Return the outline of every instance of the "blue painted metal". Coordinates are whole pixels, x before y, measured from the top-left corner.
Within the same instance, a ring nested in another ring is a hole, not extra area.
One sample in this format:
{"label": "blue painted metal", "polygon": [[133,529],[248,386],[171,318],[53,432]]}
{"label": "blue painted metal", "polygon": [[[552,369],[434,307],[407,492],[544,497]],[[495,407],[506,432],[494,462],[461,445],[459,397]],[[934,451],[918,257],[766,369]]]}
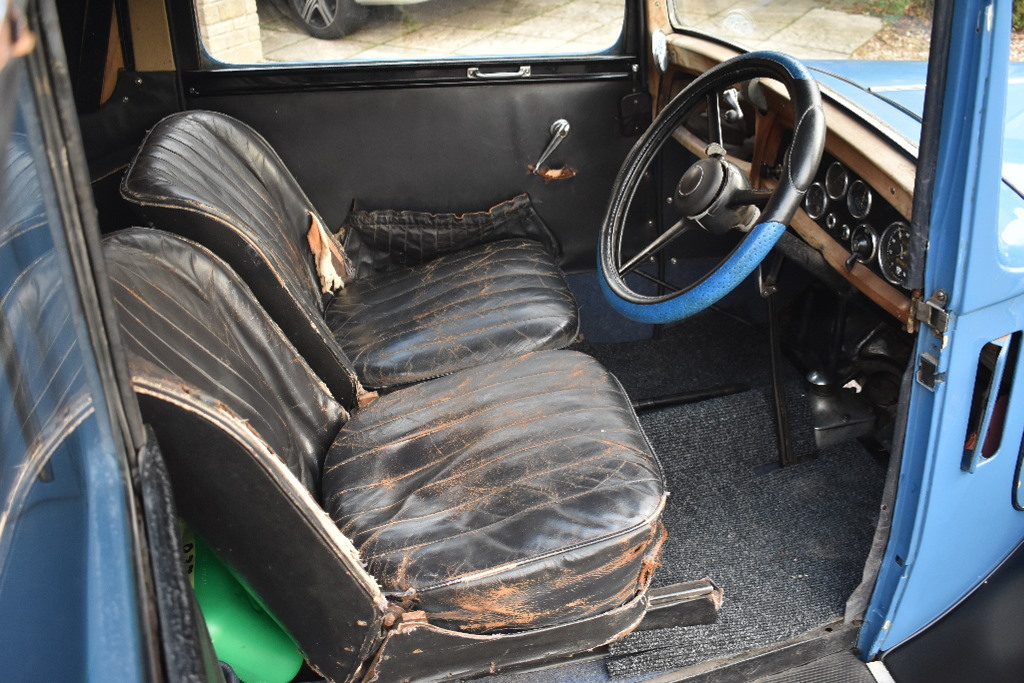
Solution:
{"label": "blue painted metal", "polygon": [[724,297],[748,277],[767,255],[786,229],[786,225],[776,222],[764,222],[756,225],[720,267],[693,287],[670,299],[656,303],[638,304],[621,299],[608,287],[600,257],[598,261],[599,281],[606,300],[621,314],[634,321],[652,324],[659,324],[681,320],[700,312]]}
{"label": "blue painted metal", "polygon": [[[820,86],[827,92],[844,100],[882,125],[891,129],[916,146],[920,137],[920,118],[923,113],[927,63],[900,61],[810,60],[806,63],[813,69]],[[1024,197],[1024,63],[1016,62],[1008,64],[1003,167],[1004,180]],[[915,114],[911,116],[890,104],[886,99],[893,101]]]}
{"label": "blue painted metal", "polygon": [[[927,62],[872,62],[825,60],[809,60],[807,65],[815,69],[814,74],[826,94],[832,93],[845,100],[877,122],[889,128],[916,146],[920,138],[921,126],[919,119],[923,106],[924,86],[927,67]],[[918,118],[908,115],[864,88],[912,87],[920,84],[920,89],[905,91],[885,91],[879,93],[908,107]]]}
{"label": "blue painted metal", "polygon": [[946,378],[933,392],[915,383],[910,398],[908,428],[891,535],[858,644],[867,657],[897,645],[932,622],[971,591],[1024,537],[1024,515],[1012,506],[1013,485],[1024,420],[1024,363],[1017,366],[1000,449],[971,473],[960,468],[979,353],[986,343],[1024,328],[1024,303],[1020,268],[1006,267],[1018,254],[1000,255],[1000,243],[1011,229],[1005,221],[1024,208],[1019,197],[1000,181],[1009,50],[1010,0],[968,0],[956,3],[944,100],[940,152],[933,201],[926,283],[928,293],[940,288],[949,293],[950,327],[942,340],[925,330],[918,335],[917,353],[934,353]]}
{"label": "blue painted metal", "polygon": [[54,191],[32,94],[24,81],[17,101],[0,102],[0,107],[18,107],[13,135],[0,141],[0,458],[0,623],[4,624],[0,647],[0,669],[3,680],[85,680],[108,681],[145,680],[129,509],[130,482],[116,442],[69,263],[60,214],[54,209]]}

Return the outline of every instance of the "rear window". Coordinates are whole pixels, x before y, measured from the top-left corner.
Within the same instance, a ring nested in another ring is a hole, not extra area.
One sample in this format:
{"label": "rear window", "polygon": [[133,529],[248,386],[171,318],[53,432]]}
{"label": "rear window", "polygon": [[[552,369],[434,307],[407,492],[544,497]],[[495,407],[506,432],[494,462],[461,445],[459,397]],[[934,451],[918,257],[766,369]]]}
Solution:
{"label": "rear window", "polygon": [[218,63],[249,64],[284,62],[312,62],[421,60],[529,55],[593,54],[608,51],[616,45],[622,33],[626,0],[382,0],[339,0],[196,0],[196,15],[201,41],[209,57]]}

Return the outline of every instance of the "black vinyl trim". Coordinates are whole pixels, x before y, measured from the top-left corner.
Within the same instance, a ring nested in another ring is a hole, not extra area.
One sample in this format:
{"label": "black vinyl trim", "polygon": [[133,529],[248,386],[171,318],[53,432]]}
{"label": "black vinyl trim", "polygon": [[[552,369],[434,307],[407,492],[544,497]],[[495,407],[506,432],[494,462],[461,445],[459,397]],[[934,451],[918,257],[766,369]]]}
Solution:
{"label": "black vinyl trim", "polygon": [[923,289],[930,221],[942,123],[942,103],[945,93],[945,82],[949,58],[949,45],[952,28],[954,3],[938,0],[933,16],[933,27],[926,84],[923,121],[917,163],[910,230],[909,258],[910,262],[908,276],[904,286],[909,289]]}
{"label": "black vinyl trim", "polygon": [[128,0],[115,0],[114,7],[118,24],[118,30],[124,70],[129,71],[135,71],[135,67],[136,63],[132,36],[130,14],[128,4]]}
{"label": "black vinyl trim", "polygon": [[[375,88],[394,88],[414,86],[473,85],[484,86],[592,80],[619,80],[635,78],[637,61],[633,57],[597,55],[571,58],[541,57],[493,58],[455,61],[450,60],[380,63],[375,62],[277,65],[257,65],[210,71],[194,70],[182,73],[183,88],[188,97],[277,92],[299,92]],[[527,64],[531,66],[532,76],[503,81],[475,80],[467,78],[467,66],[486,66],[497,71]]]}

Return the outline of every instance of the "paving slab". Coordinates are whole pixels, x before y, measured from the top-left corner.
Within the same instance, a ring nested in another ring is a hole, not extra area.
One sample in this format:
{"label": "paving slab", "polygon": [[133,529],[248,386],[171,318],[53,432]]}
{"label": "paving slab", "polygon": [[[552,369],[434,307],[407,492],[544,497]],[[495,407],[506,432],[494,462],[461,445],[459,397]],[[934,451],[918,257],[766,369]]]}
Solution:
{"label": "paving slab", "polygon": [[273,61],[335,61],[350,58],[374,46],[373,45],[348,39],[322,40],[310,37],[306,37],[297,41],[269,51],[264,40],[264,58]]}
{"label": "paving slab", "polygon": [[821,49],[822,46],[828,46],[830,50],[845,55],[850,55],[882,29],[884,23],[880,18],[861,15],[852,15],[841,12],[819,8],[810,11],[788,27],[772,36],[782,50],[788,50],[793,46]]}
{"label": "paving slab", "polygon": [[[288,16],[266,1],[259,4],[263,52],[268,61],[319,61],[351,59],[382,59],[429,58],[444,55],[467,56],[590,53],[609,48],[621,34],[624,10],[623,0],[432,0],[412,5],[372,7],[367,26],[342,39],[327,42],[311,38]],[[849,56],[883,29],[884,22],[878,18],[820,8],[822,3],[815,0],[683,0],[679,18],[686,25],[754,49],[772,47],[805,58],[841,58]]]}
{"label": "paving slab", "polygon": [[505,32],[521,35],[562,40],[563,42],[574,39],[580,35],[601,27],[603,23],[599,20],[580,20],[569,23],[561,18],[542,15],[527,20],[521,23],[507,27]]}

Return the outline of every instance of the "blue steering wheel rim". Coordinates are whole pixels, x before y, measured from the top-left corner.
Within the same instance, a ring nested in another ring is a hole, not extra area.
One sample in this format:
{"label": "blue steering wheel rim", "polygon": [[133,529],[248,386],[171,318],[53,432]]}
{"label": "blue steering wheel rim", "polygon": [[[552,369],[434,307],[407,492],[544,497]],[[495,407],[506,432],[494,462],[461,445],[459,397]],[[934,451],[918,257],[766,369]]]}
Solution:
{"label": "blue steering wheel rim", "polygon": [[784,224],[772,221],[757,224],[718,268],[697,284],[673,298],[664,301],[641,304],[626,301],[614,293],[608,285],[602,258],[598,258],[598,279],[604,296],[615,310],[630,319],[641,323],[662,324],[677,321],[695,314],[716,303],[736,287],[764,260],[786,229]]}

